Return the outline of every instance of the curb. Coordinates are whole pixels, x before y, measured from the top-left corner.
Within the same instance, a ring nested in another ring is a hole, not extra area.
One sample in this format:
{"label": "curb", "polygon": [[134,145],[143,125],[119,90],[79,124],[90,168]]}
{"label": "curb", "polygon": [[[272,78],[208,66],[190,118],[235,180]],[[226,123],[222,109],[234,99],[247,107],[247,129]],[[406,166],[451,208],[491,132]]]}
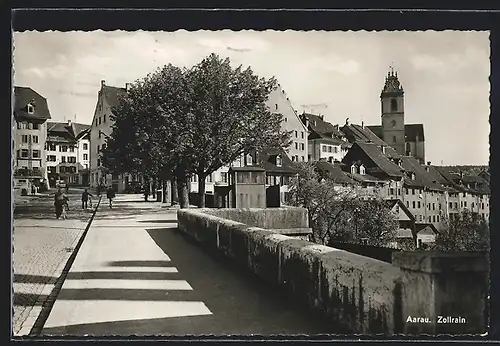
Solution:
{"label": "curb", "polygon": [[95,209],[83,233],[77,243],[72,253],[64,266],[61,275],[57,279],[50,293],[44,302],[43,302],[41,311],[27,336],[32,337],[36,337],[40,335],[47,320],[54,304],[66,278],[72,266],[88,232],[99,207],[101,200],[101,196],[98,201]]}

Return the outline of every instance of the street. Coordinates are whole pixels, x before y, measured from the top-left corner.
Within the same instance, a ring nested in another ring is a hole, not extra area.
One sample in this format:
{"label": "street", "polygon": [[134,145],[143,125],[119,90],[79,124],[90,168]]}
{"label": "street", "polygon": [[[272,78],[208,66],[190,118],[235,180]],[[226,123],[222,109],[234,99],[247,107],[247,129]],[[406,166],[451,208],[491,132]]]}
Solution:
{"label": "street", "polygon": [[69,190],[70,208],[67,220],[57,220],[54,213],[53,196],[42,196],[23,198],[26,202],[17,203],[14,213],[13,246],[13,259],[14,275],[13,279],[14,299],[13,331],[14,335],[25,335],[29,333],[42,308],[45,296],[52,291],[56,279],[60,276],[64,266],[81,236],[92,214],[90,210],[82,211],[80,198],[81,190]]}
{"label": "street", "polygon": [[325,324],[299,308],[263,283],[256,280],[248,273],[210,255],[176,231],[176,210],[167,208],[156,202],[143,202],[140,196],[118,195],[112,210],[103,201],[58,296],[42,331],[42,335],[81,335],[88,334],[96,336],[113,335],[197,335],[258,334],[262,335],[279,334],[316,334],[327,331]]}

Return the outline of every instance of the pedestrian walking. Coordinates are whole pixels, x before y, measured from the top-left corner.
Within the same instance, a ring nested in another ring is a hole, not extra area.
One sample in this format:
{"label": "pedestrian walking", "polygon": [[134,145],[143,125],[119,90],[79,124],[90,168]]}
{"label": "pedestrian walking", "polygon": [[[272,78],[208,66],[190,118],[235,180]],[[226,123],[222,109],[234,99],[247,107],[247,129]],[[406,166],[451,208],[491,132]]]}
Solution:
{"label": "pedestrian walking", "polygon": [[114,189],[113,191],[112,187],[109,187],[106,194],[109,201],[109,206],[111,210],[112,208],[112,203],[113,197],[114,199],[116,195],[115,194]]}
{"label": "pedestrian walking", "polygon": [[[82,194],[82,209],[86,209],[88,208],[88,204],[89,198],[93,197],[92,196],[92,194],[88,192],[88,191],[86,188]],[[92,208],[91,202],[90,205]]]}
{"label": "pedestrian walking", "polygon": [[55,214],[57,219],[59,219],[63,213],[64,212],[65,213],[67,209],[68,210],[69,210],[68,203],[69,200],[65,193],[63,192],[61,188],[58,188],[57,192],[55,193],[54,198]]}

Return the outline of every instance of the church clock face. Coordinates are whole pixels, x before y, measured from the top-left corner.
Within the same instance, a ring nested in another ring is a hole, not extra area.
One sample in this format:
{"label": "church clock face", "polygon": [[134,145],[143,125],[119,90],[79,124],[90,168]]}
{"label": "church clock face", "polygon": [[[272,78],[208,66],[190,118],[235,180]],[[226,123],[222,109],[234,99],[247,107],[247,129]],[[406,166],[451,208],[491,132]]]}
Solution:
{"label": "church clock face", "polygon": [[391,127],[395,127],[396,126],[396,122],[397,121],[393,120],[391,122]]}

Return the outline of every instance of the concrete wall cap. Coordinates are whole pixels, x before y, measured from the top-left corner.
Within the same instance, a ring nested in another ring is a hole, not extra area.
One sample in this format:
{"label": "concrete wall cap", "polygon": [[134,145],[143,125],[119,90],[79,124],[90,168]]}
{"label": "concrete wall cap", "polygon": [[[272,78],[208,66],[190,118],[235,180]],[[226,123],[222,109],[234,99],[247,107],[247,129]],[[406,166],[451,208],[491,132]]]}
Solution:
{"label": "concrete wall cap", "polygon": [[284,235],[275,233],[266,237],[266,239],[277,241],[284,241],[289,240],[294,238]]}
{"label": "concrete wall cap", "polygon": [[399,252],[393,253],[392,264],[406,270],[431,273],[475,272],[487,272],[489,268],[486,254],[478,252],[416,252]]}
{"label": "concrete wall cap", "polygon": [[314,244],[315,245],[308,245],[301,248],[301,251],[310,252],[316,253],[323,254],[335,251],[343,251],[341,250],[330,247],[327,246]]}

